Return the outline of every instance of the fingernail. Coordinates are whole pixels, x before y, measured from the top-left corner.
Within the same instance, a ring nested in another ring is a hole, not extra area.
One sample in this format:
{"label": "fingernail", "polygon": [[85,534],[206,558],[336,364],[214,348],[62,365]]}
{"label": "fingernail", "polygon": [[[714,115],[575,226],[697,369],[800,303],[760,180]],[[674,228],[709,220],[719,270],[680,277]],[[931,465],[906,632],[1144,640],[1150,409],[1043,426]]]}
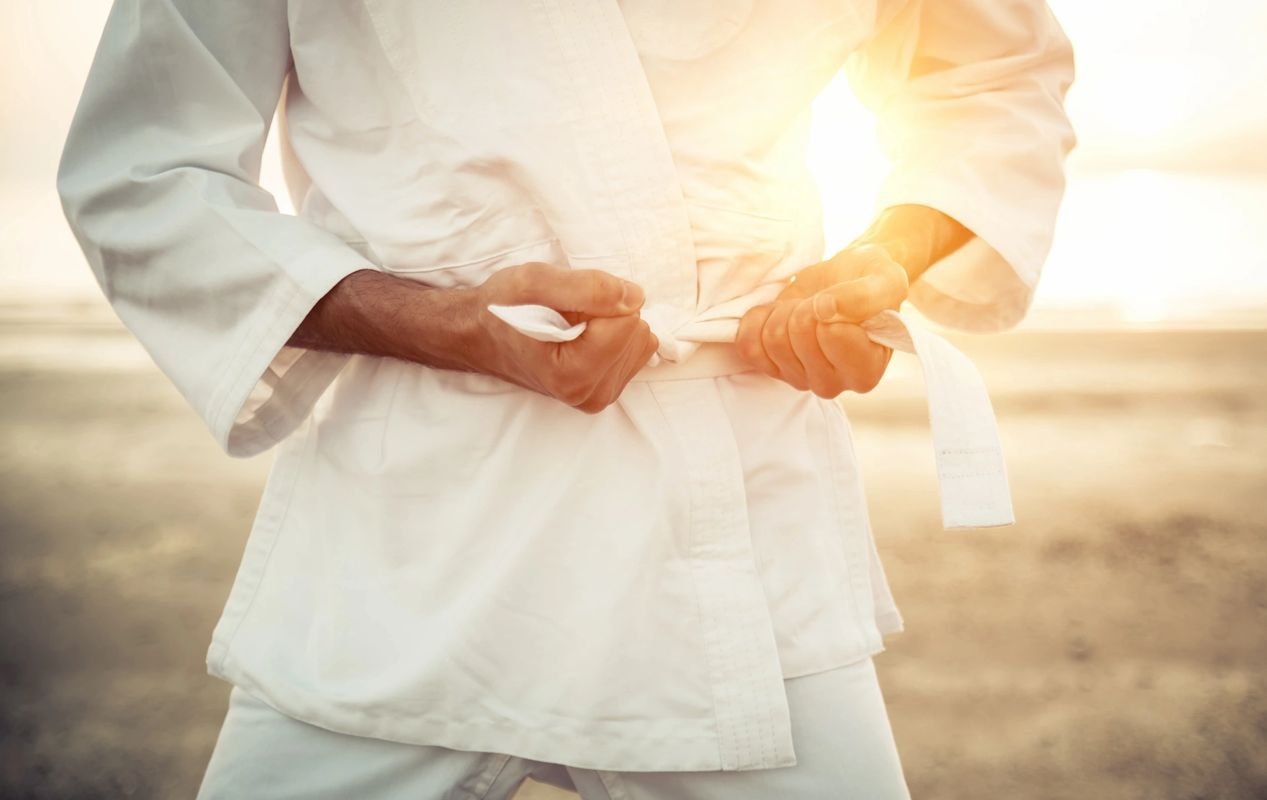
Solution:
{"label": "fingernail", "polygon": [[828,294],[819,294],[814,299],[814,309],[817,319],[821,322],[831,322],[838,317],[834,298]]}
{"label": "fingernail", "polygon": [[631,312],[640,308],[644,300],[644,295],[643,291],[637,284],[627,281],[622,281],[623,287],[621,305],[625,312]]}

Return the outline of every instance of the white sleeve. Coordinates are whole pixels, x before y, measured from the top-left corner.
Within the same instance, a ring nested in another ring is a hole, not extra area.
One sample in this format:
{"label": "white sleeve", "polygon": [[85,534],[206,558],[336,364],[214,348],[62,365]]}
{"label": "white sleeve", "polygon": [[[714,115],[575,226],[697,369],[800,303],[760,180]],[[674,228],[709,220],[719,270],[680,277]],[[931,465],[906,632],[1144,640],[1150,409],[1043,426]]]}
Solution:
{"label": "white sleeve", "polygon": [[201,416],[222,448],[234,456],[254,455],[280,441],[304,419],[347,357],[292,348],[285,343],[315,303],[337,282],[355,270],[375,267],[334,235],[302,219],[278,212],[272,196],[257,184],[264,143],[291,62],[285,0],[116,0],[110,13],[62,155],[57,184],[65,214],[105,294],[118,315]]}
{"label": "white sleeve", "polygon": [[894,168],[881,189],[879,208],[905,204],[927,205],[953,217],[976,235],[964,247],[933,265],[911,288],[912,304],[935,322],[964,330],[995,331],[1014,326],[1027,312],[1051,243],[1056,214],[1064,189],[1064,160],[1076,141],[1063,107],[1064,95],[1073,79],[1073,48],[1043,0],[910,0],[848,59],[847,73],[861,100],[876,113],[880,141]]}

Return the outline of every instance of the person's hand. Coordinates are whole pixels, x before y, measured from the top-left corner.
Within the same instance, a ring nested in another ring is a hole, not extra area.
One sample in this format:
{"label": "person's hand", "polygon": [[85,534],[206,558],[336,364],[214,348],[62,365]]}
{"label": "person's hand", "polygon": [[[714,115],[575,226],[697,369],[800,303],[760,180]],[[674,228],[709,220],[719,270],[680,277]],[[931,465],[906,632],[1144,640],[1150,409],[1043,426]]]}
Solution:
{"label": "person's hand", "polygon": [[833,398],[845,391],[868,392],[877,385],[887,366],[893,351],[870,340],[859,323],[887,309],[898,309],[908,292],[907,272],[881,246],[859,245],[845,249],[831,259],[801,270],[773,303],[752,307],[741,320],[736,345],[741,357],[759,371],[825,398]]}
{"label": "person's hand", "polygon": [[[644,366],[658,347],[658,341],[638,313],[644,301],[644,292],[637,285],[600,270],[572,270],[543,263],[533,262],[498,270],[474,290],[476,323],[473,347],[467,359],[476,370],[557,399],[588,413],[597,413],[616,400],[634,374]],[[557,310],[571,322],[588,321],[585,331],[573,342],[555,343],[536,341],[513,328],[486,310],[488,305],[540,304]]]}

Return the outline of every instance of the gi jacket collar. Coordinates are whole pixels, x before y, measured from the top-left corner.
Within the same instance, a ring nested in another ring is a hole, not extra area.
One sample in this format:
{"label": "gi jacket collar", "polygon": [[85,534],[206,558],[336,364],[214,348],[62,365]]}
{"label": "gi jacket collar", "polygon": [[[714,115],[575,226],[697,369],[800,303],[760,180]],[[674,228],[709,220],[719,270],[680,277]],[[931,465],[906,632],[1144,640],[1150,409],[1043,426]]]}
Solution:
{"label": "gi jacket collar", "polygon": [[584,220],[559,219],[556,230],[566,252],[613,254],[603,268],[643,286],[649,304],[665,304],[691,313],[697,305],[696,256],[687,207],[661,119],[630,31],[616,0],[533,0],[532,5],[554,39],[543,47],[543,57],[555,58],[570,91],[558,93],[559,113],[573,129],[583,169],[559,179],[574,182],[570,189],[586,199],[581,207],[590,212]]}

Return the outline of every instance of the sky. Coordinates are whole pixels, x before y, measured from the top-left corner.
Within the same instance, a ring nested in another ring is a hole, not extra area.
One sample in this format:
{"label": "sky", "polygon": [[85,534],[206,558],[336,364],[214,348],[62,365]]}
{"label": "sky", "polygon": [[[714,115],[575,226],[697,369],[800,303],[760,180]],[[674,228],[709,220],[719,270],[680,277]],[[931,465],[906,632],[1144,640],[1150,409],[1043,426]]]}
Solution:
{"label": "sky", "polygon": [[[1051,6],[1075,45],[1079,74],[1067,102],[1080,142],[1070,162],[1071,180],[1053,251],[1037,300],[1040,309],[1106,308],[1128,321],[1156,321],[1181,316],[1196,301],[1202,311],[1267,301],[1267,196],[1267,1],[1257,0],[1052,0]],[[52,185],[58,153],[109,4],[106,0],[0,0],[0,293],[9,296],[62,296],[95,291],[60,218]],[[874,189],[886,168],[872,137],[870,120],[840,81],[832,85],[816,105],[817,128],[811,159],[824,189],[829,244],[843,244],[870,219]],[[280,172],[266,162],[263,183],[280,195]],[[1157,242],[1157,231],[1173,233],[1175,241]]]}
{"label": "sky", "polygon": [[1124,162],[1135,164],[1214,166],[1235,169],[1251,166],[1267,172],[1267,4],[1263,0],[1057,0],[1050,5],[1075,43],[1079,77],[1067,103],[1082,141],[1074,165],[1122,167]]}

